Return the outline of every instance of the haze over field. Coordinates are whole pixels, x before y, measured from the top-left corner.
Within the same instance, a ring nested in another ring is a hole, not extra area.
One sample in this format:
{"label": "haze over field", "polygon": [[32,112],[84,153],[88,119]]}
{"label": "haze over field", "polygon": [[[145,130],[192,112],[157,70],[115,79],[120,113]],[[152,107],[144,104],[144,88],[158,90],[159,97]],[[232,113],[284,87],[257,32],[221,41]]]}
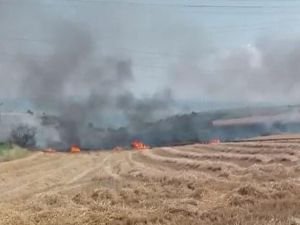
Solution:
{"label": "haze over field", "polygon": [[[56,135],[44,131],[46,144],[58,141],[67,146],[73,143],[80,144],[86,136],[91,136],[88,125],[92,123],[97,127],[112,127],[129,126],[130,134],[149,122],[170,116],[182,111],[178,106],[178,102],[190,101],[195,102],[238,102],[244,105],[256,103],[275,104],[289,104],[297,102],[299,94],[299,53],[300,39],[296,29],[298,15],[295,9],[300,6],[296,1],[290,1],[281,5],[276,1],[212,1],[190,1],[186,3],[179,1],[122,1],[80,0],[62,1],[36,0],[20,1],[0,1],[0,23],[1,35],[0,52],[1,84],[0,92],[2,100],[21,99],[35,111],[44,112],[58,116],[60,124]],[[59,136],[58,140],[49,140],[50,136]],[[188,105],[188,110],[195,110],[194,106]]]}
{"label": "haze over field", "polygon": [[300,1],[292,0],[63,0],[0,0],[0,225],[111,225],[300,225],[300,27]]}

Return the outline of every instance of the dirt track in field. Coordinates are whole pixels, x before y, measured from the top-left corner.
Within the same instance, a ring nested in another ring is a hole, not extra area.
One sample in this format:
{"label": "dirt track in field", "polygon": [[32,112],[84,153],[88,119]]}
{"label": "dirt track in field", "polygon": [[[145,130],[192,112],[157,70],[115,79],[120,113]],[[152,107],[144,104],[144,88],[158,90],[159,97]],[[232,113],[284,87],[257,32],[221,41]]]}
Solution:
{"label": "dirt track in field", "polygon": [[280,225],[300,223],[300,140],[295,140],[289,141],[280,141],[231,143],[215,145],[195,145],[147,150],[142,152],[127,151],[117,152],[102,152],[84,153],[76,155],[59,153],[36,153],[26,158],[0,164],[0,225],[28,225],[39,224],[43,225],[88,224],[173,224],[182,225],[186,224],[241,225]]}

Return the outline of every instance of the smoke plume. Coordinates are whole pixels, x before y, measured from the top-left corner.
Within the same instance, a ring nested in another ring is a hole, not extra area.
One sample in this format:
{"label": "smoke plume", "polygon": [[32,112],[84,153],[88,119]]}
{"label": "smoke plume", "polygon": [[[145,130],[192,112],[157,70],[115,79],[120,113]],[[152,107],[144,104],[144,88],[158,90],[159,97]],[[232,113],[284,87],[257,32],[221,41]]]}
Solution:
{"label": "smoke plume", "polygon": [[[150,122],[167,115],[172,102],[172,97],[169,91],[158,93],[150,97],[141,99],[134,97],[127,85],[134,80],[130,59],[116,56],[98,56],[96,61],[94,55],[94,41],[89,32],[70,23],[66,23],[59,26],[56,31],[55,39],[52,40],[53,52],[45,61],[26,60],[26,58],[22,60],[23,76],[22,89],[24,94],[34,105],[36,109],[52,113],[57,116],[57,123],[56,128],[59,134],[60,139],[58,145],[67,147],[73,144],[81,145],[84,147],[103,147],[102,139],[101,135],[107,135],[107,132],[97,132],[94,126],[99,127],[104,127],[108,125],[104,122],[108,116],[116,112],[120,113],[126,123],[133,131],[147,122]],[[50,139],[48,145],[53,144]]]}
{"label": "smoke plume", "polygon": [[285,39],[283,40],[271,38],[265,38],[259,40],[253,45],[248,44],[247,46],[238,48],[223,50],[219,49],[216,53],[207,55],[205,59],[201,58],[196,59],[192,62],[184,59],[178,61],[171,70],[171,83],[182,93],[190,96],[206,96],[211,99],[217,99],[221,101],[252,102],[259,102],[280,103],[284,104],[297,102],[300,92],[300,80],[298,75],[300,71],[300,67],[298,62],[300,58],[299,50],[300,46],[300,39]]}
{"label": "smoke plume", "polygon": [[[202,98],[212,99],[217,101],[291,103],[298,100],[300,85],[299,71],[300,45],[299,39],[282,40],[271,38],[261,39],[251,45],[232,48],[219,47],[210,41],[204,30],[199,28],[199,22],[186,16],[181,17],[169,7],[135,7],[131,4],[116,4],[79,1],[29,1],[0,3],[0,26],[3,42],[0,43],[1,95],[7,98],[20,98],[28,102],[35,117],[21,119],[22,123],[29,123],[37,128],[37,145],[67,148],[73,143],[87,148],[103,148],[129,144],[132,139],[140,138],[152,145],[158,145],[180,141],[213,137],[218,131],[211,127],[211,121],[223,116],[218,114],[211,116],[206,115],[176,116],[166,120],[160,120],[173,114],[179,99],[190,99],[197,101]],[[167,67],[166,71],[147,71],[153,77],[151,85],[147,83],[147,72],[140,75],[136,69],[143,61],[150,62],[150,67]],[[17,127],[16,122],[3,122],[1,136],[5,138],[11,129]],[[159,59],[161,65],[153,65],[149,57]],[[240,132],[234,128],[227,137],[232,137]],[[151,89],[153,93],[142,96],[143,89]]]}

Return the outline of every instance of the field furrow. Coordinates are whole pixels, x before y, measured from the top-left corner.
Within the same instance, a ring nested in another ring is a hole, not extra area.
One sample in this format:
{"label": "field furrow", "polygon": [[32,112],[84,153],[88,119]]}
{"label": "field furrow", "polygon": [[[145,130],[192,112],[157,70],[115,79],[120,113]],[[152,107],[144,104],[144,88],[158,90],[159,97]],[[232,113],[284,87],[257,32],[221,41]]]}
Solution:
{"label": "field furrow", "polygon": [[34,153],[26,158],[0,164],[0,225],[20,225],[93,224],[197,224],[227,225],[235,224],[252,225],[257,224],[280,225],[291,224],[295,219],[300,218],[300,143],[296,142],[253,142],[210,145],[195,145],[159,148],[141,151],[93,152],[76,154],[60,153]]}

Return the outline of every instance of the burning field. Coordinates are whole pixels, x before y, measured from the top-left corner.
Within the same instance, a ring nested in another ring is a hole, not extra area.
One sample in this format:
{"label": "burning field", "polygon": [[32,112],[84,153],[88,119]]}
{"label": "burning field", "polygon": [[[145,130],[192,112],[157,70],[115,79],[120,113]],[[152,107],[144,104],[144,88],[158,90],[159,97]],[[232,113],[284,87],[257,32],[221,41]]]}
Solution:
{"label": "burning field", "polygon": [[294,139],[287,141],[281,140],[257,141],[238,143],[197,144],[193,145],[150,149],[135,151],[126,150],[93,152],[80,152],[76,154],[53,152],[42,152],[36,153],[26,158],[0,164],[0,224],[7,225],[23,225],[38,224],[42,225],[71,224],[181,224],[244,225],[263,224],[274,225],[299,224],[300,212],[300,139]]}

